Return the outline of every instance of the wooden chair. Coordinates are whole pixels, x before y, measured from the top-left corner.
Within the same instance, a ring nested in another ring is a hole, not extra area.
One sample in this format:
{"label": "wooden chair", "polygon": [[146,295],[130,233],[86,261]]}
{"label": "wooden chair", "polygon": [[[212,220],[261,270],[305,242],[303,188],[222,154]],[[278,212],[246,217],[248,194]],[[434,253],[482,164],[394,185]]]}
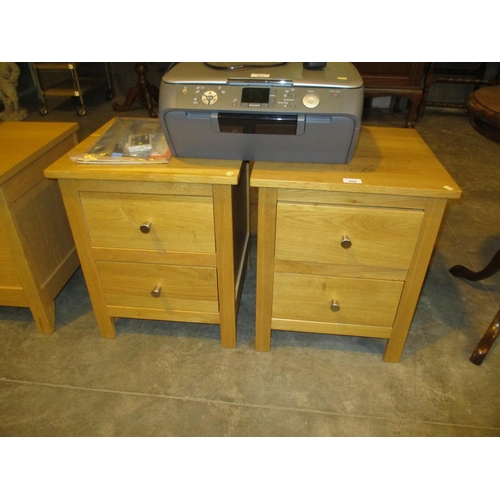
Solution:
{"label": "wooden chair", "polygon": [[465,102],[456,102],[440,101],[436,100],[432,101],[428,99],[431,87],[436,83],[445,84],[474,85],[473,90],[477,90],[481,85],[491,85],[493,80],[486,80],[485,75],[487,63],[483,62],[481,63],[429,63],[426,68],[424,81],[422,98],[419,104],[417,112],[417,123],[421,120],[427,106],[433,107],[465,109]]}
{"label": "wooden chair", "polygon": [[[498,336],[500,332],[500,308],[490,325],[474,350],[470,358],[471,362],[477,365],[481,364]],[[472,281],[478,281],[490,277],[500,270],[500,249],[497,252],[485,268],[478,272],[474,272],[464,266],[458,265],[452,267],[449,271],[453,276],[463,278]]]}

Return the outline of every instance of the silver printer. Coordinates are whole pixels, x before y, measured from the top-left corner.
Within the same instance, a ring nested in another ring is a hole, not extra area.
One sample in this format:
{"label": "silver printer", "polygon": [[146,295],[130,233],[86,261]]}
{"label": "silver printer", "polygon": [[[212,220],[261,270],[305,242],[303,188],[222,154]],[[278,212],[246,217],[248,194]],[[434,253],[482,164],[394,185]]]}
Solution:
{"label": "silver printer", "polygon": [[183,157],[297,162],[346,163],[352,159],[358,138],[363,104],[363,82],[356,68],[351,63],[328,63],[321,69],[305,69],[305,63],[237,63],[178,63],[163,76],[160,89],[159,117],[166,140],[174,156]]}

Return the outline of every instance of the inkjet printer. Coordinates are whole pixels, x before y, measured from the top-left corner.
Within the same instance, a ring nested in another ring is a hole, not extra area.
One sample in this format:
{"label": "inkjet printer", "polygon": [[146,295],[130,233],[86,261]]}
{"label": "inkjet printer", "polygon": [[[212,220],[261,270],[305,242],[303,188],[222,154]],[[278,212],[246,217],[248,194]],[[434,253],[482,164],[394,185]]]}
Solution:
{"label": "inkjet printer", "polygon": [[307,69],[306,63],[286,63],[239,64],[221,63],[178,63],[162,77],[159,104],[159,119],[168,144],[174,156],[182,157],[322,163],[348,163],[353,157],[359,133],[363,103],[363,82],[356,68],[350,63],[311,63],[325,66],[318,69]]}

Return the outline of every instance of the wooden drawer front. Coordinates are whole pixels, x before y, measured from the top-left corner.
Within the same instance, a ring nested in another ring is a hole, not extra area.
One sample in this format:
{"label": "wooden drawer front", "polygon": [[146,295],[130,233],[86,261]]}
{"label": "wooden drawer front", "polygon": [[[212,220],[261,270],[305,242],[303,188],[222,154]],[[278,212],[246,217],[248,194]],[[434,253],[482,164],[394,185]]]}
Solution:
{"label": "wooden drawer front", "polygon": [[4,235],[0,226],[0,287],[22,287],[21,282],[18,275],[16,271],[15,265],[10,255],[9,249],[7,247]]}
{"label": "wooden drawer front", "polygon": [[[113,193],[82,192],[80,196],[92,245],[96,247],[121,248],[165,251],[214,253],[215,249],[213,203],[212,197]],[[140,230],[141,224],[151,222],[149,233],[145,234]]]}
{"label": "wooden drawer front", "polygon": [[[367,266],[403,269],[409,269],[423,217],[423,211],[366,207],[348,207],[329,205],[299,204],[278,202],[275,259],[344,265]],[[346,249],[340,245],[344,234],[352,241],[351,247]]]}
{"label": "wooden drawer front", "polygon": [[[129,307],[187,311],[218,312],[218,297],[216,272],[215,268],[148,264],[99,261],[97,265],[107,305]],[[157,286],[161,286],[160,297],[154,297],[150,294]]]}
{"label": "wooden drawer front", "polygon": [[[391,327],[394,320],[403,286],[403,282],[395,281],[348,278],[341,278],[326,276],[275,273],[273,308],[272,318],[283,318],[295,320]],[[334,298],[341,308],[335,312],[330,309]]]}

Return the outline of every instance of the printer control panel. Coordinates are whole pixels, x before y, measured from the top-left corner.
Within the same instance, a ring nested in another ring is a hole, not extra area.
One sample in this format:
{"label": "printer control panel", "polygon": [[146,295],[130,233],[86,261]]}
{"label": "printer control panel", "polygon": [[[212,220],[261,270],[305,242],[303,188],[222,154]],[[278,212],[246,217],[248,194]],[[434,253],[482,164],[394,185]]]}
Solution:
{"label": "printer control panel", "polygon": [[258,86],[195,84],[177,85],[176,100],[176,107],[191,110],[198,109],[202,110],[233,111],[246,111],[267,112],[271,111],[284,112],[302,112],[313,111],[317,113],[342,113],[343,89],[334,88],[312,87],[303,88],[296,86]]}

